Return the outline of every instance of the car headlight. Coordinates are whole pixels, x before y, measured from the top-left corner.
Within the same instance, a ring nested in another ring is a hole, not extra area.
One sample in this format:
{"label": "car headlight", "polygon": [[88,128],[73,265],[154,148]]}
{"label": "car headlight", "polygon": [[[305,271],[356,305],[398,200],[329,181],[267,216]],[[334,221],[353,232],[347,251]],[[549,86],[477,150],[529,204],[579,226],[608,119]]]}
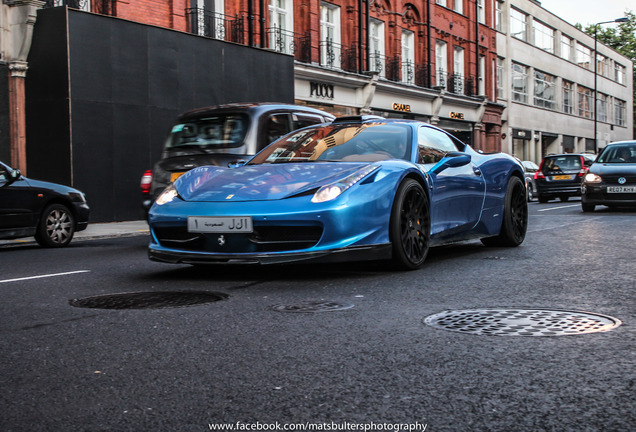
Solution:
{"label": "car headlight", "polygon": [[154,202],[158,205],[163,205],[172,201],[177,197],[179,196],[178,192],[174,186],[174,184],[170,184],[157,198]]}
{"label": "car headlight", "polygon": [[602,182],[602,178],[596,174],[588,172],[585,176],[584,181],[587,183],[598,183]]}
{"label": "car headlight", "polygon": [[335,199],[345,191],[366,177],[373,172],[379,169],[380,167],[376,165],[369,165],[357,171],[345,178],[333,183],[321,187],[314,195],[311,200],[311,202],[318,203],[329,201]]}

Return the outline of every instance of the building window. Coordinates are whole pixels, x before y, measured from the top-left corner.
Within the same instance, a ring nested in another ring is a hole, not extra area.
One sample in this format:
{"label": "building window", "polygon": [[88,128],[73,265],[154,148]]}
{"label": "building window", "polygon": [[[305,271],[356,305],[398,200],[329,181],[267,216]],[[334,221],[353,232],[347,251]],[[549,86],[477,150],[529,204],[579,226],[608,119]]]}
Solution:
{"label": "building window", "polygon": [[446,7],[447,7],[447,0],[436,0],[436,4]]}
{"label": "building window", "polygon": [[626,106],[626,102],[618,99],[615,99],[615,112],[614,116],[615,124],[619,125],[620,126],[624,126],[626,125],[625,120]]}
{"label": "building window", "polygon": [[540,107],[550,109],[554,109],[555,93],[554,95],[555,77],[539,71],[535,71],[534,76],[534,105]]}
{"label": "building window", "polygon": [[608,121],[607,114],[607,99],[608,99],[607,95],[598,92],[597,97],[597,105],[598,109],[597,116],[597,120],[602,122],[606,122]]}
{"label": "building window", "polygon": [[447,60],[448,62],[447,53],[447,43],[438,39],[436,42],[436,85],[443,88],[447,88]]}
{"label": "building window", "polygon": [[502,32],[504,31],[503,26],[503,2],[500,0],[496,0],[495,21],[495,29],[498,31]]}
{"label": "building window", "polygon": [[283,53],[292,54],[294,41],[293,36],[293,0],[270,0],[269,7],[270,31],[269,29],[270,39],[270,48]]}
{"label": "building window", "polygon": [[477,0],[478,13],[478,17],[479,23],[484,24],[485,24],[485,15],[484,0]]}
{"label": "building window", "polygon": [[321,65],[334,68],[340,68],[341,49],[340,42],[340,8],[329,3],[322,2],[321,6],[320,37],[321,59]]}
{"label": "building window", "polygon": [[406,30],[402,30],[401,45],[402,69],[402,82],[413,84],[414,82],[414,32]]}
{"label": "building window", "polygon": [[582,86],[578,86],[578,115],[582,117],[588,118],[592,118],[592,112],[593,102],[592,104],[593,96],[593,91],[589,89]]}
{"label": "building window", "polygon": [[618,63],[615,63],[615,78],[614,76],[615,81],[621,84],[625,84],[625,66],[622,65]]}
{"label": "building window", "polygon": [[514,101],[524,103],[528,103],[528,82],[527,67],[522,65],[513,63],[512,66],[512,97]]}
{"label": "building window", "polygon": [[563,112],[567,114],[573,114],[574,96],[574,86],[572,82],[567,81],[563,80],[562,84],[563,96]]}
{"label": "building window", "polygon": [[381,77],[385,77],[385,69],[386,65],[385,60],[385,47],[384,43],[385,39],[384,33],[385,31],[384,22],[374,19],[370,19],[370,36],[369,34],[370,41],[370,70],[379,72]]}
{"label": "building window", "polygon": [[484,95],[486,94],[485,83],[486,69],[485,56],[480,56],[479,59],[479,74],[478,91],[478,95]]}
{"label": "building window", "polygon": [[550,53],[554,53],[554,29],[551,28],[536,20],[533,22],[533,26],[534,42],[535,46]]}
{"label": "building window", "polygon": [[464,94],[464,48],[456,46],[455,45],[453,55],[454,53],[453,62],[453,92],[460,94]]}
{"label": "building window", "polygon": [[453,10],[461,14],[463,14],[463,1],[465,0],[454,0],[453,5]]}
{"label": "building window", "polygon": [[504,65],[505,59],[498,57],[497,60],[496,74],[497,94],[497,99],[505,99],[505,90],[504,77],[505,63]]}
{"label": "building window", "polygon": [[511,29],[510,28],[511,36],[521,40],[526,41],[527,38],[526,33],[526,23],[527,15],[515,9],[511,9],[510,23]]}
{"label": "building window", "polygon": [[562,35],[561,38],[561,58],[571,61],[572,59],[572,42],[573,42],[572,38],[568,37],[569,36]]}
{"label": "building window", "polygon": [[591,69],[591,49],[584,45],[577,43],[576,54],[577,58],[576,59],[578,65],[587,69]]}
{"label": "building window", "polygon": [[609,77],[610,72],[608,71],[610,70],[609,59],[604,56],[597,53],[596,59],[597,63],[597,73],[602,76]]}

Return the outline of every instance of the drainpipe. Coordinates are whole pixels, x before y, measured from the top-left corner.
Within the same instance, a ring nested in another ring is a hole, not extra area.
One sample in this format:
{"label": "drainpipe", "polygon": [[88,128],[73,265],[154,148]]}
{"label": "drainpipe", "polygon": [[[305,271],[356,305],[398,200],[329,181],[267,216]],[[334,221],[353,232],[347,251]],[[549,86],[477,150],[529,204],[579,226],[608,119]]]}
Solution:
{"label": "drainpipe", "polygon": [[253,38],[254,34],[253,21],[254,17],[253,10],[253,0],[248,0],[248,46],[253,46]]}
{"label": "drainpipe", "polygon": [[433,83],[433,70],[431,64],[432,64],[431,57],[431,44],[432,40],[431,35],[431,19],[430,15],[431,13],[431,9],[430,0],[426,0],[426,8],[427,20],[426,24],[427,28],[427,54],[428,76],[428,86],[431,87]]}
{"label": "drainpipe", "polygon": [[266,15],[265,4],[264,0],[259,0],[260,20],[260,46],[261,48],[265,47],[266,43],[265,42],[265,31]]}
{"label": "drainpipe", "polygon": [[475,0],[476,22],[475,20],[476,26],[475,34],[476,52],[476,95],[479,95],[480,70],[479,43],[479,0]]}
{"label": "drainpipe", "polygon": [[363,0],[358,0],[358,45],[359,43],[358,50],[358,73],[361,73],[363,69],[363,56],[364,52],[363,41]]}

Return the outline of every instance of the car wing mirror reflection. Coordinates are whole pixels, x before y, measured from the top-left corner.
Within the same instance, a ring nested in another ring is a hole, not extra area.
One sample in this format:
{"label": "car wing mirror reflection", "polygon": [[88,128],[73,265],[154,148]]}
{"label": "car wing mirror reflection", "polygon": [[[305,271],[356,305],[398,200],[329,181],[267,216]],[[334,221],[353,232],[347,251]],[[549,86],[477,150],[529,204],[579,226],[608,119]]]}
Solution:
{"label": "car wing mirror reflection", "polygon": [[459,152],[452,152],[447,154],[433,170],[434,173],[437,174],[448,168],[459,167],[464,166],[470,163],[472,157],[468,154]]}
{"label": "car wing mirror reflection", "polygon": [[237,168],[242,166],[246,164],[246,161],[244,160],[236,160],[228,163],[228,168]]}

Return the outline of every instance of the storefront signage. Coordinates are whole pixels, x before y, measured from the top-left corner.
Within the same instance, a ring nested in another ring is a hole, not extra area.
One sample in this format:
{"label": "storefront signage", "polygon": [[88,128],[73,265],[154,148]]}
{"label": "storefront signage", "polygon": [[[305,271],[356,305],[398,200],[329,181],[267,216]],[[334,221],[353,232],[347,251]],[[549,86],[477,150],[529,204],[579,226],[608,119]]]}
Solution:
{"label": "storefront signage", "polygon": [[451,119],[460,120],[464,120],[464,113],[454,112],[450,112],[450,117]]}
{"label": "storefront signage", "polygon": [[393,103],[392,107],[394,111],[409,112],[411,112],[411,108],[410,105],[405,104]]}
{"label": "storefront signage", "polygon": [[331,84],[315,82],[310,82],[310,97],[314,97],[330,99],[334,99],[334,86]]}

